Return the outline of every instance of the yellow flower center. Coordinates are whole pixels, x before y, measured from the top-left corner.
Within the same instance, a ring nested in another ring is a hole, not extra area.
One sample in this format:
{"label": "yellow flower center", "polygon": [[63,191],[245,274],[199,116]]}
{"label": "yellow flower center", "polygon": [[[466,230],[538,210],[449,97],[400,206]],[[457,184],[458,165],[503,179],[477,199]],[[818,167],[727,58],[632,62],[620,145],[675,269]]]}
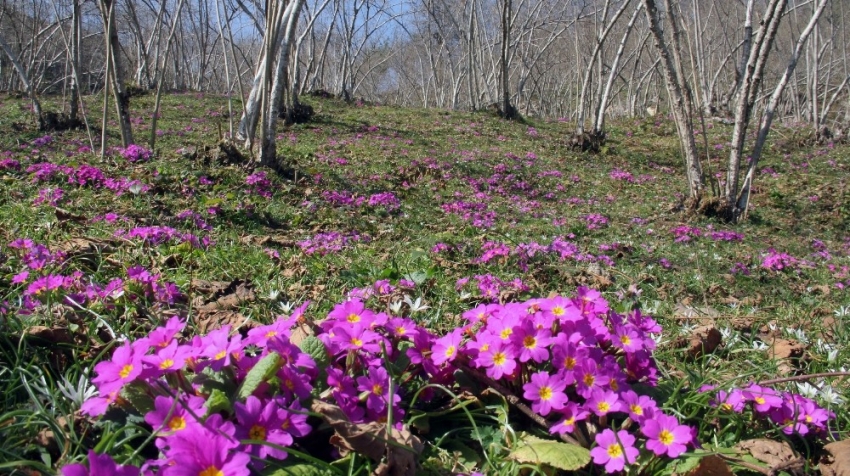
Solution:
{"label": "yellow flower center", "polygon": [[563,307],[559,306],[555,306],[552,310],[552,314],[559,317],[564,315],[565,314],[565,310]]}
{"label": "yellow flower center", "polygon": [[356,323],[360,322],[361,318],[358,314],[354,313],[350,313],[346,318],[347,322],[352,323]]}
{"label": "yellow flower center", "polygon": [[456,351],[456,347],[453,345],[451,345],[446,348],[445,353],[445,357],[450,358],[454,355]]}
{"label": "yellow flower center", "polygon": [[620,336],[620,338],[621,343],[625,346],[629,346],[631,343],[632,342],[629,336],[627,335],[624,335]]}
{"label": "yellow flower center", "polygon": [[537,344],[536,338],[532,336],[526,336],[523,340],[523,346],[528,349],[532,349],[536,348]]}
{"label": "yellow flower center", "polygon": [[610,458],[620,458],[622,455],[622,449],[620,445],[616,443],[614,443],[607,448],[607,452]]}
{"label": "yellow flower center", "polygon": [[180,416],[174,416],[168,421],[167,427],[172,431],[179,431],[185,429],[186,425],[185,417]]}
{"label": "yellow flower center", "polygon": [[381,396],[384,392],[383,387],[381,384],[374,384],[372,387],[372,393],[375,395]]}
{"label": "yellow flower center", "polygon": [[500,332],[500,336],[502,340],[506,340],[511,336],[513,332],[511,328],[505,328]]}
{"label": "yellow flower center", "polygon": [[760,397],[755,397],[755,401],[760,405],[765,403],[765,399],[764,398],[759,396]]}
{"label": "yellow flower center", "polygon": [[484,343],[486,344],[482,344],[479,350],[481,352],[486,352],[489,348],[489,343]]}
{"label": "yellow flower center", "polygon": [[402,335],[406,334],[406,331],[404,327],[403,327],[400,326],[395,329],[397,335]]}
{"label": "yellow flower center", "polygon": [[163,370],[168,369],[174,366],[174,361],[171,359],[165,359],[160,363],[159,368]]}
{"label": "yellow flower center", "polygon": [[728,403],[722,403],[720,406],[721,409],[725,411],[732,411],[732,405]]}
{"label": "yellow flower center", "polygon": [[643,416],[643,410],[641,406],[637,404],[631,404],[630,407],[631,412],[639,416]]}
{"label": "yellow flower center", "polygon": [[214,355],[214,360],[220,360],[225,358],[227,354],[227,352],[225,349]]}
{"label": "yellow flower center", "polygon": [[813,419],[812,418],[810,415],[806,415],[805,418],[806,423],[811,423]]}
{"label": "yellow flower center", "polygon": [[356,337],[352,337],[350,343],[351,341],[351,344],[357,347],[361,347],[363,345],[363,341],[360,339]]}
{"label": "yellow flower center", "polygon": [[659,433],[658,440],[666,446],[668,446],[673,443],[674,439],[674,435],[668,430],[664,429],[666,430],[663,430]]}
{"label": "yellow flower center", "polygon": [[586,386],[590,387],[591,386],[595,383],[595,376],[591,374],[586,374],[583,378],[583,382]]}
{"label": "yellow flower center", "polygon": [[568,417],[570,418],[566,418],[563,423],[566,426],[571,426],[575,424],[575,417]]}
{"label": "yellow flower center", "polygon": [[223,471],[213,466],[209,466],[198,474],[198,476],[224,476],[224,475]]}
{"label": "yellow flower center", "polygon": [[496,352],[493,356],[493,362],[495,366],[501,366],[505,364],[506,360],[507,360],[506,355],[504,352]]}
{"label": "yellow flower center", "polygon": [[119,373],[119,376],[123,379],[127,378],[132,372],[134,368],[132,364],[127,364],[122,367],[122,368]]}
{"label": "yellow flower center", "polygon": [[264,441],[266,440],[266,428],[260,425],[255,425],[251,427],[249,433],[249,437],[251,440]]}
{"label": "yellow flower center", "polygon": [[577,360],[573,357],[566,357],[564,360],[564,366],[566,370],[572,370],[577,364]]}
{"label": "yellow flower center", "polygon": [[618,384],[615,379],[611,379],[609,382],[609,385],[612,390],[616,392],[617,390],[618,392]]}
{"label": "yellow flower center", "polygon": [[271,338],[277,336],[278,332],[274,330],[269,330],[265,335],[266,338]]}
{"label": "yellow flower center", "polygon": [[597,403],[597,408],[600,412],[607,413],[610,409],[610,405],[607,401],[602,401]]}
{"label": "yellow flower center", "polygon": [[539,396],[541,400],[546,401],[550,400],[552,398],[553,394],[553,393],[552,389],[548,386],[544,386],[539,389]]}
{"label": "yellow flower center", "polygon": [[291,379],[287,379],[283,381],[284,385],[288,390],[293,391],[295,387],[294,383]]}

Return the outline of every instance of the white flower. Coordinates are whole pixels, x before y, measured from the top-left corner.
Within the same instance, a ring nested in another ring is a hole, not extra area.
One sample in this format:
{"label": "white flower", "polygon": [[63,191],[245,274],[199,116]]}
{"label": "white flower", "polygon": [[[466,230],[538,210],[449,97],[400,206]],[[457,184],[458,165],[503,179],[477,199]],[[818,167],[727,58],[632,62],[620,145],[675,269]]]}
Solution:
{"label": "white flower", "polygon": [[814,399],[819,392],[818,388],[808,382],[798,382],[797,385],[799,394],[807,398]]}
{"label": "white flower", "polygon": [[389,307],[391,312],[396,315],[400,314],[401,309],[402,305],[402,301],[395,301],[391,303],[390,303]]}
{"label": "white flower", "polygon": [[835,310],[833,314],[837,317],[845,317],[850,316],[850,306],[842,306]]}
{"label": "white flower", "polygon": [[753,349],[758,350],[764,350],[768,348],[768,347],[764,342],[757,340],[756,340],[752,342],[752,345]]}
{"label": "white flower", "polygon": [[282,303],[278,303],[279,308],[281,309],[283,313],[288,314],[291,312],[293,305],[291,302],[280,302]]}
{"label": "white flower", "polygon": [[420,312],[430,308],[421,302],[421,297],[417,297],[415,301],[412,301],[410,295],[404,295],[404,301],[409,307],[412,312]]}
{"label": "white flower", "polygon": [[731,348],[740,342],[740,336],[738,332],[731,328],[727,326],[720,329],[719,330],[725,343],[726,348]]}
{"label": "white flower", "polygon": [[828,351],[827,356],[827,362],[832,363],[836,362],[838,355],[839,350],[837,349],[833,349]]}
{"label": "white flower", "polygon": [[280,294],[280,291],[276,290],[272,290],[268,292],[267,299],[272,302],[277,301],[277,300]]}
{"label": "white flower", "polygon": [[829,385],[825,384],[820,390],[820,397],[823,402],[833,405],[842,405],[844,402],[846,400]]}

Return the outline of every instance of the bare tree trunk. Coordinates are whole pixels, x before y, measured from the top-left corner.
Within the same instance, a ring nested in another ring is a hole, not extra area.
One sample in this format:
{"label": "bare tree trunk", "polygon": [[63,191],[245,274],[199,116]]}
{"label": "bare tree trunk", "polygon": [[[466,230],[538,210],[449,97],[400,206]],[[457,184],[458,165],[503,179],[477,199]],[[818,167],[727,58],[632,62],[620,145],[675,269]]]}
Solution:
{"label": "bare tree trunk", "polygon": [[107,68],[110,74],[106,80],[110,82],[114,98],[119,121],[122,144],[125,148],[134,142],[129,113],[129,98],[122,81],[122,72],[120,58],[120,45],[115,20],[115,0],[99,0],[98,2],[104,27],[105,36]]}
{"label": "bare tree trunk", "polygon": [[25,70],[16,56],[9,46],[5,39],[0,34],[0,45],[17,73],[20,81],[24,88],[32,103],[34,115],[35,115],[40,129],[44,129],[44,122],[41,105],[37,98],[34,90]]}
{"label": "bare tree trunk", "polygon": [[504,119],[516,119],[517,113],[510,100],[509,52],[511,37],[512,0],[502,0],[502,12],[501,16],[502,38],[502,42],[500,66],[500,70],[502,105],[502,111]]}
{"label": "bare tree trunk", "polygon": [[797,41],[793,52],[783,75],[775,88],[765,109],[762,114],[756,139],[751,155],[751,160],[740,191],[735,190],[735,220],[745,218],[749,203],[750,193],[755,174],[765,142],[771,127],[776,108],[788,83],[792,76],[797,64],[802,50],[809,36],[817,24],[819,18],[829,0],[820,0],[817,5],[807,26],[803,31]]}
{"label": "bare tree trunk", "polygon": [[[668,44],[660,27],[659,14],[654,0],[643,0],[650,31],[654,37],[656,49],[661,58],[661,63],[667,89],[670,99],[678,134],[682,145],[690,197],[694,205],[698,204],[702,197],[705,186],[705,180],[693,132],[693,122],[691,113],[693,109],[685,80],[682,76],[681,62],[676,63],[674,57],[678,59],[678,54],[671,54]],[[667,15],[674,15],[671,11]]]}
{"label": "bare tree trunk", "polygon": [[172,27],[166,42],[162,68],[157,68],[156,71],[157,76],[156,81],[156,92],[155,103],[151,126],[150,145],[152,151],[155,147],[157,134],[156,129],[160,108],[162,92],[165,74],[165,65],[167,65],[168,59],[172,44],[177,28],[184,1],[185,0],[178,0],[176,11],[172,19]]}
{"label": "bare tree trunk", "polygon": [[631,33],[638,15],[644,6],[640,3],[635,10],[627,25],[616,54],[614,62],[611,67],[605,87],[599,101],[596,115],[593,126],[593,136],[601,137],[604,133],[604,125],[605,113],[607,108],[608,100],[615,77],[619,74],[619,64],[625,49],[627,41]]}
{"label": "bare tree trunk", "polygon": [[[756,36],[736,100],[735,116],[728,163],[724,196],[727,207],[734,207],[739,184],[740,170],[746,133],[753,107],[757,96],[766,62],[776,34],[787,0],[770,0],[761,23],[761,27]],[[738,212],[731,208],[731,212],[735,217]]]}
{"label": "bare tree trunk", "polygon": [[[626,0],[607,25],[597,33],[595,46],[588,63],[588,67],[581,85],[581,90],[579,96],[579,103],[577,111],[576,136],[578,138],[584,135],[585,129],[584,123],[587,106],[587,99],[589,86],[593,70],[593,64],[601,54],[604,43],[608,35],[617,21],[629,5],[632,0]],[[606,0],[603,15],[606,16],[611,0]],[[603,16],[603,26],[605,21]]]}

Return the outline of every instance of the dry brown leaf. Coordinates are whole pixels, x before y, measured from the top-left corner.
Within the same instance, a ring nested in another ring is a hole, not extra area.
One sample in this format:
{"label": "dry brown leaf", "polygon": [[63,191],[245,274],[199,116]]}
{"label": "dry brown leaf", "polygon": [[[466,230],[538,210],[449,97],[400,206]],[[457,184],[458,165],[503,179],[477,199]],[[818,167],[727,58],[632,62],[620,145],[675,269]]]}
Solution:
{"label": "dry brown leaf", "polygon": [[819,468],[821,472],[822,476],[850,476],[850,439],[837,442],[830,443],[823,447],[825,453],[821,458]]}
{"label": "dry brown leaf", "polygon": [[194,324],[196,332],[200,334],[205,334],[209,332],[220,328],[229,324],[232,328],[249,329],[259,326],[258,322],[248,319],[239,312],[228,310],[223,310],[197,309],[192,320]]}
{"label": "dry brown leaf", "polygon": [[722,335],[718,329],[713,326],[707,325],[695,328],[687,339],[683,339],[684,343],[687,348],[687,353],[690,358],[697,358],[703,355],[714,352],[718,348],[722,341]]}
{"label": "dry brown leaf", "polygon": [[33,338],[41,340],[50,345],[61,344],[74,344],[74,339],[72,334],[67,328],[59,327],[33,326],[26,330],[26,335]]}
{"label": "dry brown leaf", "polygon": [[685,474],[688,476],[733,476],[734,474],[730,469],[726,461],[717,455],[710,455],[701,459],[699,465],[687,473]]}
{"label": "dry brown leaf", "polygon": [[740,441],[735,447],[743,452],[748,453],[756,459],[766,464],[772,468],[786,467],[798,458],[794,451],[787,442],[768,439],[763,438]]}
{"label": "dry brown leaf", "polygon": [[795,340],[785,339],[775,339],[771,342],[767,351],[770,358],[775,360],[790,359],[798,359],[803,356],[805,350],[804,346]]}
{"label": "dry brown leaf", "polygon": [[249,281],[239,280],[235,280],[228,283],[215,281],[193,280],[192,285],[197,291],[212,294],[204,300],[204,304],[198,306],[199,309],[208,311],[223,310],[234,310],[247,303],[255,300],[256,296],[253,290],[253,285]]}
{"label": "dry brown leaf", "polygon": [[324,420],[336,431],[329,441],[340,450],[340,454],[344,455],[351,451],[366,456],[379,463],[373,474],[377,476],[404,476],[416,473],[417,459],[425,447],[419,439],[411,434],[406,428],[400,431],[393,428],[388,436],[386,423],[374,422],[366,424],[356,424],[349,421],[342,410],[337,406],[326,403],[316,399],[311,407],[314,412],[321,414]]}

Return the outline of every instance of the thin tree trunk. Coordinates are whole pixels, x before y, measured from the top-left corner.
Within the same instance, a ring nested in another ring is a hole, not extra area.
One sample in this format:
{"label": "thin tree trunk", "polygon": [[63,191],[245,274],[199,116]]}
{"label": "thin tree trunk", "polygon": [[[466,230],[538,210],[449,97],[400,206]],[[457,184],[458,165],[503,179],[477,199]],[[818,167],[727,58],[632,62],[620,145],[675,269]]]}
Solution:
{"label": "thin tree trunk", "polygon": [[122,72],[119,54],[120,46],[115,20],[115,0],[99,0],[98,5],[100,9],[105,32],[106,56],[109,74],[107,79],[111,84],[119,121],[122,144],[125,148],[134,142],[129,113],[129,98],[122,81]]}
{"label": "thin tree trunk", "polygon": [[696,204],[701,199],[705,185],[705,181],[699,156],[693,132],[692,107],[689,103],[690,97],[686,90],[687,85],[681,75],[681,63],[676,64],[660,27],[659,14],[654,0],[643,0],[644,5],[650,30],[655,40],[656,49],[661,58],[662,69],[673,112],[678,134],[682,145],[690,197]]}
{"label": "thin tree trunk", "polygon": [[160,108],[165,72],[165,65],[167,64],[169,55],[171,50],[171,46],[176,32],[184,0],[179,0],[173,19],[172,27],[168,37],[166,43],[162,68],[157,68],[156,91],[155,103],[151,126],[150,145],[152,151],[155,147],[157,134],[156,129]]}
{"label": "thin tree trunk", "polygon": [[20,81],[24,88],[32,103],[34,115],[35,115],[40,129],[43,129],[44,123],[41,105],[37,98],[33,87],[24,68],[2,35],[0,35],[0,45],[17,73]]}
{"label": "thin tree trunk", "polygon": [[627,41],[631,33],[638,15],[644,6],[639,4],[629,21],[620,43],[606,83],[598,105],[597,112],[593,127],[593,133],[596,137],[602,135],[604,131],[604,123],[608,100],[614,80],[618,73],[620,61],[624,52]]}
{"label": "thin tree trunk", "polygon": [[793,74],[808,37],[812,32],[819,18],[829,0],[820,0],[807,26],[803,31],[797,41],[793,52],[783,75],[773,92],[761,118],[755,143],[751,155],[751,160],[740,191],[735,190],[736,220],[740,219],[746,216],[753,181],[764,145],[772,124],[776,108],[789,81]]}

